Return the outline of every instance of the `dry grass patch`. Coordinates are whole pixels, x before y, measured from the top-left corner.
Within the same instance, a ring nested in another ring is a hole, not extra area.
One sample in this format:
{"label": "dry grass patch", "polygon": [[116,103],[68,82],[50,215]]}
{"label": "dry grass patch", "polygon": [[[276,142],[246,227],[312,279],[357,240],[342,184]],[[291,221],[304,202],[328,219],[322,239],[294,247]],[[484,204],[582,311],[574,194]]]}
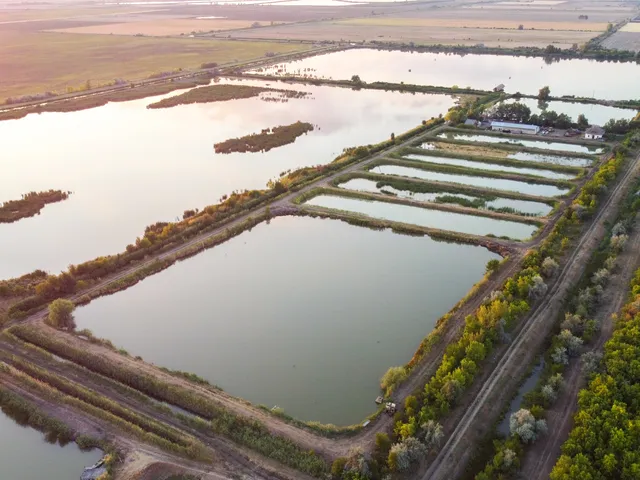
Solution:
{"label": "dry grass patch", "polygon": [[115,23],[109,24],[86,26],[52,30],[58,32],[81,34],[98,34],[103,35],[107,34],[122,35],[171,36],[178,36],[176,35],[216,31],[231,30],[249,28],[256,20],[211,19],[192,19],[163,19],[134,22]]}
{"label": "dry grass patch", "polygon": [[89,80],[95,85],[110,82],[117,78],[132,80],[145,78],[154,73],[173,70],[195,68],[206,62],[216,62],[220,64],[263,58],[268,51],[277,54],[308,50],[309,46],[294,44],[282,44],[184,38],[161,38],[95,35],[80,35],[57,33],[35,33],[24,35],[12,33],[0,34],[0,92],[6,97],[50,91],[65,92],[68,86],[79,87]]}
{"label": "dry grass patch", "polygon": [[625,32],[640,33],[640,23],[628,23],[618,31]]}

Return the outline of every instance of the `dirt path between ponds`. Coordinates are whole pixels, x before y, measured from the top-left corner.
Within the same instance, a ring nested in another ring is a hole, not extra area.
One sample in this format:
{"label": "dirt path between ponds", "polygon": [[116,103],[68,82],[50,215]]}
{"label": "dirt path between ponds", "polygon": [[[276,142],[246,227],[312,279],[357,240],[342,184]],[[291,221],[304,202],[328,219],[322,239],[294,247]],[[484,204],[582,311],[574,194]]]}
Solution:
{"label": "dirt path between ponds", "polygon": [[[578,392],[587,385],[582,373],[581,362],[575,358],[565,372],[564,379],[564,385],[559,398],[548,411],[546,417],[549,430],[549,435],[528,449],[522,462],[520,477],[529,480],[547,480],[561,452],[561,446],[568,437],[573,425],[573,418],[578,406],[577,401]],[[605,289],[605,295],[593,318],[601,322],[602,327],[596,342],[589,351],[602,351],[605,342],[611,337],[614,326],[612,316],[621,309],[627,299],[629,283],[635,271],[640,265],[640,215],[636,215],[634,227],[624,251],[617,258],[617,271],[611,277]]]}
{"label": "dirt path between ponds", "polygon": [[441,480],[447,478],[457,478],[463,471],[473,452],[473,448],[478,438],[489,430],[537,352],[563,306],[564,300],[569,290],[581,276],[587,261],[606,233],[605,223],[614,219],[621,201],[638,172],[640,157],[629,161],[617,183],[582,235],[580,241],[551,286],[547,295],[521,324],[520,330],[511,342],[494,353],[489,361],[496,365],[492,372],[486,369],[481,376],[483,383],[476,382],[471,391],[466,393],[464,400],[445,421],[446,442],[430,465],[424,469],[420,478],[424,480]]}

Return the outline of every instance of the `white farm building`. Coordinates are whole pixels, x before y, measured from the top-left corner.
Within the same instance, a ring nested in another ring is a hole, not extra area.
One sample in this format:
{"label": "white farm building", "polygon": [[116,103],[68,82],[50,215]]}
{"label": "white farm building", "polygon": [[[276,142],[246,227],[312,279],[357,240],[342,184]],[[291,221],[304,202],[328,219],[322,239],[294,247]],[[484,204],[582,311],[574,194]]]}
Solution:
{"label": "white farm building", "polygon": [[590,126],[585,132],[585,139],[602,139],[605,133],[604,129],[598,126]]}
{"label": "white farm building", "polygon": [[495,131],[499,131],[503,132],[520,134],[519,133],[536,135],[540,131],[540,127],[536,125],[523,124],[517,123],[497,121],[491,121],[491,129]]}

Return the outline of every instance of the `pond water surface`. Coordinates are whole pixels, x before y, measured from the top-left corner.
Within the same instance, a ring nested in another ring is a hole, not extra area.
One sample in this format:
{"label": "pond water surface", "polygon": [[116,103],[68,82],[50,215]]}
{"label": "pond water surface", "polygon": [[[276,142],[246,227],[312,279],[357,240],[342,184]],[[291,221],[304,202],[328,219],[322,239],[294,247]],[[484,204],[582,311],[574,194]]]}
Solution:
{"label": "pond water surface", "polygon": [[[414,192],[410,190],[401,190],[388,186],[377,187],[377,181],[359,178],[355,178],[337,186],[346,189],[377,193],[390,194],[404,198],[409,198],[417,201],[428,202],[434,202],[440,197],[446,195],[473,201],[479,197],[458,193],[448,192],[426,193],[420,192]],[[501,208],[508,207],[529,215],[540,216],[547,215],[552,209],[552,207],[544,203],[504,198],[496,198],[486,202],[486,207]]]}
{"label": "pond water surface", "polygon": [[577,175],[549,170],[530,168],[516,167],[485,162],[480,162],[447,157],[443,157],[415,154],[405,155],[405,158],[444,165],[449,165],[491,171],[498,171],[519,174],[532,175],[547,178],[571,180]]}
{"label": "pond water surface", "polygon": [[539,154],[527,152],[517,152],[508,155],[507,158],[526,161],[544,162],[562,165],[580,167],[590,167],[594,161],[588,158],[570,157],[557,156],[548,154]]}
{"label": "pond water surface", "polygon": [[405,364],[439,317],[448,311],[483,274],[487,261],[500,257],[480,247],[433,241],[427,237],[406,236],[356,227],[336,220],[321,220],[304,217],[279,217],[216,247],[180,263],[116,295],[100,298],[75,311],[79,328],[89,328],[99,336],[111,339],[116,345],[159,365],[194,372],[225,389],[229,393],[270,407],[277,405],[300,419],[345,424],[358,423],[375,410],[374,400],[379,393],[379,380],[389,366]]}
{"label": "pond water surface", "polygon": [[562,195],[568,192],[568,189],[558,187],[551,185],[535,184],[518,181],[476,176],[462,175],[436,172],[408,167],[392,165],[379,165],[371,169],[372,172],[382,174],[409,177],[439,182],[457,183],[479,187],[501,190],[520,192],[532,195],[547,197],[552,197]]}
{"label": "pond water surface", "polygon": [[92,465],[102,458],[102,452],[98,450],[93,450],[89,452],[82,452],[74,442],[70,443],[63,447],[57,444],[46,443],[42,433],[32,428],[20,425],[0,411],[0,474],[0,478],[4,480],[32,480],[41,479],[64,480],[76,480],[80,478],[84,468]]}
{"label": "pond water surface", "polygon": [[348,79],[357,74],[365,82],[384,81],[388,82],[452,87],[457,84],[460,88],[469,87],[486,90],[490,90],[503,83],[508,93],[536,94],[544,85],[549,86],[553,96],[571,95],[612,100],[634,99],[640,97],[640,65],[633,63],[597,62],[592,60],[576,59],[548,62],[541,58],[492,55],[402,52],[357,48],[302,59],[264,69],[260,72],[299,75],[303,74],[336,79]]}
{"label": "pond water surface", "polygon": [[501,143],[518,144],[525,147],[571,152],[594,154],[598,154],[603,152],[603,148],[568,143],[556,142],[550,142],[542,140],[528,140],[520,138],[504,136],[483,135],[479,134],[478,135],[453,132],[443,132],[437,137],[455,140],[461,140],[471,142]]}
{"label": "pond water surface", "polygon": [[476,216],[386,202],[365,200],[329,195],[318,195],[305,203],[310,205],[364,214],[370,217],[433,228],[475,235],[494,235],[498,237],[506,236],[513,239],[522,240],[530,238],[538,228],[537,226],[485,217]]}
{"label": "pond water surface", "polygon": [[[220,197],[237,189],[258,189],[287,169],[329,163],[346,147],[376,143],[416,126],[424,119],[444,112],[455,102],[451,97],[440,95],[403,95],[397,93],[295,85],[273,85],[277,88],[310,91],[309,97],[281,102],[253,98],[205,104],[182,105],[166,109],[146,109],[147,105],[161,97],[111,104],[90,110],[68,113],[46,113],[0,123],[4,166],[0,183],[0,202],[20,198],[25,192],[58,189],[74,192],[67,201],[44,207],[40,215],[11,224],[0,224],[0,250],[11,253],[0,262],[0,279],[16,276],[38,269],[56,273],[68,266],[103,255],[119,253],[143,233],[145,227],[158,221],[172,221],[182,216],[184,210],[218,203]],[[262,153],[215,154],[214,143],[281,125],[288,125],[299,120],[315,124],[315,130],[296,139],[294,143]],[[262,82],[242,82],[263,86]]]}

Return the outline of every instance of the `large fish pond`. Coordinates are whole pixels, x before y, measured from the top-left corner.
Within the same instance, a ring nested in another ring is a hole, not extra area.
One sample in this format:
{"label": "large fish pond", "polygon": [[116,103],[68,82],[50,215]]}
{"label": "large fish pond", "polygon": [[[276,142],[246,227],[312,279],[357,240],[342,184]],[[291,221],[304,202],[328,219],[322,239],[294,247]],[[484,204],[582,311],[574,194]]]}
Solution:
{"label": "large fish pond", "polygon": [[166,367],[197,373],[230,393],[270,407],[277,405],[295,417],[343,425],[356,423],[375,410],[374,400],[379,393],[379,380],[388,367],[407,363],[423,338],[432,330],[437,319],[451,308],[483,274],[488,260],[500,258],[482,247],[434,241],[430,239],[356,227],[336,220],[321,220],[304,217],[279,217],[193,258],[180,263],[120,293],[95,300],[75,312],[79,328],[87,328],[144,359]]}
{"label": "large fish pond", "polygon": [[599,62],[593,60],[575,59],[549,62],[542,58],[491,55],[402,52],[359,48],[310,57],[262,69],[259,72],[286,75],[309,75],[321,78],[348,79],[357,74],[364,82],[383,81],[387,82],[451,87],[455,86],[489,90],[503,83],[508,93],[536,94],[544,86],[549,86],[553,96],[573,95],[579,97],[591,97],[609,100],[626,100],[640,97],[640,65],[635,63]]}
{"label": "large fish pond", "polygon": [[75,443],[69,443],[63,447],[46,442],[43,434],[34,429],[20,425],[10,417],[0,412],[0,467],[0,478],[4,480],[33,480],[37,479],[70,480],[79,479],[84,468],[93,465],[102,457],[102,452],[95,450],[88,452],[82,452]]}
{"label": "large fish pond", "polygon": [[[67,201],[45,206],[40,215],[11,224],[0,224],[0,249],[10,253],[0,263],[0,279],[21,275],[38,268],[57,273],[69,265],[120,252],[144,232],[144,227],[159,221],[173,221],[187,209],[198,208],[217,203],[221,196],[237,189],[259,189],[288,169],[328,163],[346,147],[376,143],[419,125],[421,121],[445,112],[456,100],[446,95],[404,95],[400,93],[298,85],[271,84],[274,88],[302,90],[311,93],[307,98],[290,98],[287,102],[267,101],[262,97],[203,104],[182,105],[165,109],[146,109],[147,105],[162,97],[110,104],[98,108],[70,113],[48,113],[0,122],[0,135],[3,145],[3,171],[0,181],[0,202],[20,198],[25,192],[58,189],[74,192]],[[312,123],[316,128],[291,144],[260,153],[215,154],[214,143],[297,121]],[[268,86],[260,82],[242,82],[251,85]]]}

